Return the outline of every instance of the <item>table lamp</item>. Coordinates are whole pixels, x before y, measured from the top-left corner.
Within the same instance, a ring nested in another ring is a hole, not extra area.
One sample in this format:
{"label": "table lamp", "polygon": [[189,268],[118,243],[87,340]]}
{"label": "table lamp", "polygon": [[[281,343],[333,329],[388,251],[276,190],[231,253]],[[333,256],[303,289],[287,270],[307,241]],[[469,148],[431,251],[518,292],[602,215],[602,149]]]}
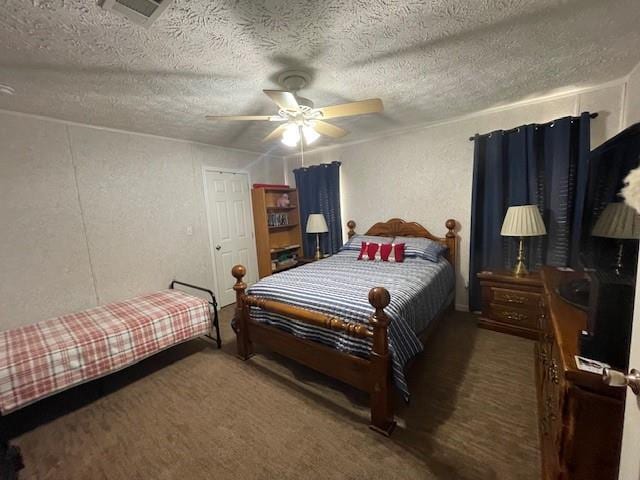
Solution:
{"label": "table lamp", "polygon": [[320,249],[319,238],[320,233],[324,233],[328,232],[327,224],[325,218],[323,214],[310,214],[307,221],[306,228],[306,233],[311,234],[316,233],[316,247],[315,260],[320,260],[322,257]]}
{"label": "table lamp", "polygon": [[640,238],[640,217],[636,211],[623,202],[618,203],[609,203],[602,212],[597,221],[592,231],[593,236],[608,238],[617,239],[619,243],[615,267],[615,271],[618,276],[622,273],[623,263],[623,244],[622,240]]}
{"label": "table lamp", "polygon": [[522,276],[528,273],[525,263],[524,244],[524,237],[545,235],[547,232],[542,218],[538,209],[537,205],[510,206],[505,216],[501,231],[501,236],[514,236],[519,237],[519,242],[518,255],[516,260],[516,264],[513,270],[513,274],[517,276]]}

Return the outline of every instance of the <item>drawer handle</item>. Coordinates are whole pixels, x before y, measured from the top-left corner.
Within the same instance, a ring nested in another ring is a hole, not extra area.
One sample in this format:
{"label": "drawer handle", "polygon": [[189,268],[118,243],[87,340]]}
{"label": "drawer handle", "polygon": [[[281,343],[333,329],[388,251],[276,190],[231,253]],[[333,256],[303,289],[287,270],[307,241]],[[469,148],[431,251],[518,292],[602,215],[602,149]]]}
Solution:
{"label": "drawer handle", "polygon": [[502,294],[501,296],[503,300],[504,300],[508,303],[523,304],[527,301],[525,297],[511,294]]}
{"label": "drawer handle", "polygon": [[502,311],[504,312],[500,312],[500,314],[504,319],[519,322],[523,322],[529,318],[528,315],[521,313],[509,311]]}

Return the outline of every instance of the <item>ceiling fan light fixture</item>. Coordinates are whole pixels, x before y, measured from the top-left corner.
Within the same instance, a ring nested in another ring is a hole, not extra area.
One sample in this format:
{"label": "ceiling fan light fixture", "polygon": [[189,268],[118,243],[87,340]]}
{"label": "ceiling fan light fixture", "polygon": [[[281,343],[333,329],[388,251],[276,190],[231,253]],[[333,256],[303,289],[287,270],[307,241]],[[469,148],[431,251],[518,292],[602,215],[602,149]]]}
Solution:
{"label": "ceiling fan light fixture", "polygon": [[300,134],[298,126],[294,124],[291,124],[286,127],[281,139],[282,143],[290,147],[295,147],[300,140]]}
{"label": "ceiling fan light fixture", "polygon": [[316,141],[320,136],[320,134],[315,131],[315,129],[310,126],[306,125],[302,127],[302,131],[306,144],[309,145]]}

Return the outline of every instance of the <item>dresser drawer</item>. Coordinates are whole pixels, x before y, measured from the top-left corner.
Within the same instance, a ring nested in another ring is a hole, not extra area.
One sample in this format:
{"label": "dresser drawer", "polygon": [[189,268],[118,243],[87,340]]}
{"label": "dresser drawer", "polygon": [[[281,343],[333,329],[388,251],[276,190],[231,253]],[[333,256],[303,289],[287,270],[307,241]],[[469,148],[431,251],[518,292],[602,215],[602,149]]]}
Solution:
{"label": "dresser drawer", "polygon": [[536,309],[527,308],[523,308],[516,306],[491,303],[489,307],[489,317],[495,320],[513,325],[536,330],[539,328],[538,318],[540,314]]}
{"label": "dresser drawer", "polygon": [[490,292],[490,302],[497,304],[506,305],[518,307],[540,309],[542,304],[541,301],[541,296],[539,293],[524,291],[518,291],[505,288],[495,287],[491,287]]}

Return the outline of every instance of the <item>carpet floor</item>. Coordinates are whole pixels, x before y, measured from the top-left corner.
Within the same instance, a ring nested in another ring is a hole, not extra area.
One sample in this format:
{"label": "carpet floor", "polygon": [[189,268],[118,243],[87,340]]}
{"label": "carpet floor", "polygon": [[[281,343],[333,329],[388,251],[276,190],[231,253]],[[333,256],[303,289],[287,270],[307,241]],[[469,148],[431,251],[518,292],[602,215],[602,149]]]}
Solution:
{"label": "carpet floor", "polygon": [[216,350],[208,340],[198,339],[170,349],[125,370],[42,401],[6,417],[14,438],[12,442],[22,449],[26,466],[20,479],[386,479],[540,479],[532,341],[477,328],[472,314],[456,313],[448,315],[427,342],[425,352],[418,357],[408,372],[412,398],[409,406],[398,400],[398,427],[390,439],[368,430],[368,396],[276,355],[263,352],[245,363],[235,357],[235,338],[228,324],[233,310],[227,307],[221,312],[223,350]]}

